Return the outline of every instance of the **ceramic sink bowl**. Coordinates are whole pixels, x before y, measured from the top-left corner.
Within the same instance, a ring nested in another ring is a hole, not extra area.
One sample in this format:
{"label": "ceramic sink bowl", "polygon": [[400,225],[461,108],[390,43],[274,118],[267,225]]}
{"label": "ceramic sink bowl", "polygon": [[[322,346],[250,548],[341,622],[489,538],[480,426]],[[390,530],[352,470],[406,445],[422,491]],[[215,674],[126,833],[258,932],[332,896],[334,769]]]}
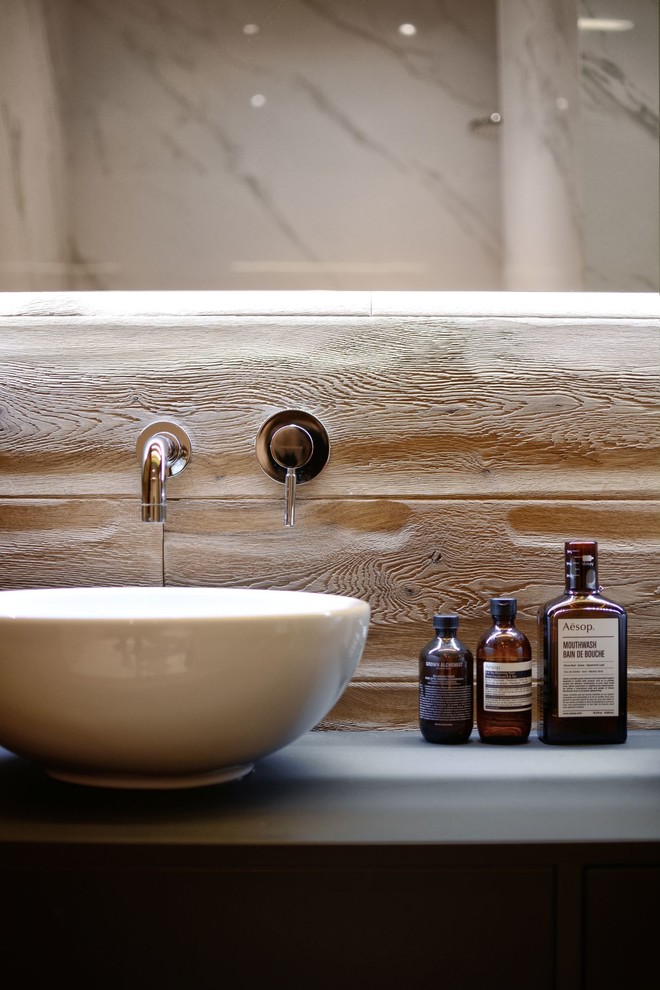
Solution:
{"label": "ceramic sink bowl", "polygon": [[107,787],[162,788],[197,786],[241,778],[261,758],[287,745],[322,720],[342,694],[359,662],[367,636],[370,606],[359,599],[320,593],[255,589],[108,587],[0,591],[0,746],[43,766],[51,776],[71,782]]}

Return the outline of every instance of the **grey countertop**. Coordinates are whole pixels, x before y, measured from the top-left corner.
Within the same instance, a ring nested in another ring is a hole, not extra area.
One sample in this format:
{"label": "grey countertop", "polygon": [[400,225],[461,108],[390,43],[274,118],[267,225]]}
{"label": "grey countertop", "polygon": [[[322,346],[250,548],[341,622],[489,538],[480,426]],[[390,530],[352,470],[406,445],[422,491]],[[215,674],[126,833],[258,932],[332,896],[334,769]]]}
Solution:
{"label": "grey countertop", "polygon": [[660,731],[633,731],[624,745],[550,747],[533,738],[521,746],[499,747],[482,744],[475,733],[468,744],[460,746],[431,745],[414,731],[311,732],[272,756],[262,759],[251,774],[241,781],[188,790],[156,792],[114,791],[67,784],[50,779],[41,768],[0,749],[0,844],[131,844],[159,846],[282,846],[320,844],[621,843],[660,842]]}

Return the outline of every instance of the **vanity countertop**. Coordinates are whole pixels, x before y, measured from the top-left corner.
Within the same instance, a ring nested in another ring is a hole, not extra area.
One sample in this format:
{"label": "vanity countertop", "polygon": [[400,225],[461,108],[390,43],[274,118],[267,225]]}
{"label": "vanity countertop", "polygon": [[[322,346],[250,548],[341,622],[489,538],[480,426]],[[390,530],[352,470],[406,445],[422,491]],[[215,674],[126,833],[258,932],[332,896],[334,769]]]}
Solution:
{"label": "vanity countertop", "polygon": [[537,990],[575,990],[644,985],[655,962],[660,872],[660,731],[635,731],[622,746],[549,747],[535,738],[516,748],[487,746],[474,737],[464,746],[431,745],[415,731],[311,732],[258,764],[242,781],[177,791],[115,791],[59,782],[28,761],[0,752],[0,929],[4,937],[3,975],[12,987],[43,986],[60,973],[71,987],[88,987],[90,972],[98,989],[268,986],[277,973],[292,987],[398,988],[442,982],[445,986],[528,988],[531,977]]}
{"label": "vanity countertop", "polygon": [[27,853],[27,847],[112,846],[224,849],[231,848],[371,845],[457,847],[472,844],[660,844],[660,731],[632,731],[624,745],[551,747],[534,737],[522,746],[499,747],[482,744],[475,732],[468,744],[459,746],[431,745],[413,731],[327,732],[313,731],[257,764],[253,772],[237,782],[193,789],[170,791],[116,791],[61,783],[49,777],[40,767],[0,749],[0,850]]}

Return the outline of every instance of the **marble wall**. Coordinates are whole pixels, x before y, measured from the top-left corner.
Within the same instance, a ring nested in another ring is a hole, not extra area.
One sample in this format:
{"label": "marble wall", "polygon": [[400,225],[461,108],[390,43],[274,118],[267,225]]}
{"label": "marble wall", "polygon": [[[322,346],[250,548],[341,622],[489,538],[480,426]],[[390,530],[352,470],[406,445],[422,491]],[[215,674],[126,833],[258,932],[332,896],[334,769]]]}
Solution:
{"label": "marble wall", "polygon": [[658,67],[659,41],[658,0],[582,0],[581,11],[585,17],[626,20],[633,26],[621,31],[581,31],[581,169],[585,246],[587,263],[586,287],[594,291],[611,291],[625,287],[626,291],[660,291],[659,229],[660,158],[659,109],[660,82]]}
{"label": "marble wall", "polygon": [[72,223],[79,254],[94,264],[110,262],[117,268],[99,283],[131,288],[354,288],[402,285],[411,288],[497,288],[499,280],[498,150],[495,135],[471,130],[469,120],[497,108],[493,0],[434,2],[419,0],[355,3],[351,0],[246,0],[218,3],[214,0],[81,0],[75,4],[75,82],[70,103],[74,192]]}
{"label": "marble wall", "polygon": [[43,0],[5,0],[0,6],[0,290],[58,290],[70,286],[67,152],[65,127],[66,109],[61,98],[65,85],[63,75],[67,61],[66,3],[58,7]]}
{"label": "marble wall", "polygon": [[502,225],[502,288],[519,291],[580,291],[584,286],[585,268],[583,222],[578,176],[579,96],[578,24],[573,0],[500,0],[498,7],[498,52],[499,98],[504,122],[500,137]]}
{"label": "marble wall", "polygon": [[[533,199],[556,221],[553,199],[536,193],[541,172],[526,154],[507,158],[507,109],[498,68],[497,0],[222,0],[5,0],[0,6],[0,207],[0,289],[456,289],[579,288],[580,277],[517,283],[510,261],[510,221],[517,216],[538,232],[537,246],[547,248],[549,228],[515,192],[531,177]],[[570,174],[571,209],[585,212],[575,243],[584,254],[585,288],[623,290],[658,289],[657,0],[627,0],[624,13],[636,26],[618,36],[583,32],[580,141],[562,161],[584,167],[580,182]],[[547,63],[543,72],[526,31],[521,85],[540,100],[547,98]],[[556,31],[545,50],[571,62],[549,0],[533,0],[548,7],[545,33]],[[555,163],[558,147],[541,134],[541,161]],[[585,11],[601,15],[615,0],[584,0]],[[565,269],[569,255],[560,240],[554,255]],[[479,123],[501,109],[502,124]],[[524,258],[531,257],[525,240],[515,242]],[[553,113],[559,88],[553,80]],[[525,166],[513,175],[510,162]]]}

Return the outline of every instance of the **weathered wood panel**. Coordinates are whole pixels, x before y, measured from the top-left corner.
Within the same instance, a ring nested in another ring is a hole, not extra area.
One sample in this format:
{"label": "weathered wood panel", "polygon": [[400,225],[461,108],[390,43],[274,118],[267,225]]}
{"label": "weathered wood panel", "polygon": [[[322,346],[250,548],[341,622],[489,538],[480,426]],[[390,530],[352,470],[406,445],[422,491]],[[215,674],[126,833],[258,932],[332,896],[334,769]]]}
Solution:
{"label": "weathered wood panel", "polygon": [[[332,730],[349,730],[353,731],[418,729],[418,687],[414,684],[388,683],[372,684],[353,680],[328,716],[317,727],[317,731]],[[640,681],[630,680],[628,687],[628,725],[630,729],[660,729],[660,681]],[[537,712],[535,699],[533,724],[536,725]]]}
{"label": "weathered wood panel", "polygon": [[172,494],[181,497],[272,497],[277,486],[259,467],[254,454],[255,435],[267,416],[286,408],[303,408],[322,419],[333,445],[329,465],[306,489],[309,497],[387,495],[400,496],[595,497],[653,497],[658,495],[660,320],[629,320],[436,317],[172,317],[0,318],[0,495],[139,495],[134,443],[144,424],[168,416],[186,425],[193,439],[193,460],[186,472],[172,482]]}
{"label": "weathered wood panel", "polygon": [[10,500],[0,499],[0,588],[68,586],[162,585],[162,525],[144,525],[134,505],[127,500],[21,499]]}
{"label": "weathered wood panel", "polygon": [[[531,502],[519,501],[356,499],[300,502],[295,529],[283,528],[281,503],[187,500],[172,503],[164,537],[166,584],[268,587],[331,592],[364,598],[372,607],[372,622],[364,655],[350,690],[332,721],[388,727],[410,727],[411,687],[417,684],[419,651],[432,636],[431,617],[435,611],[450,609],[462,615],[460,636],[473,650],[482,631],[489,625],[488,600],[493,595],[514,594],[519,602],[518,624],[536,647],[538,606],[563,590],[563,540],[584,535],[600,540],[600,579],[609,594],[629,611],[629,678],[644,685],[660,678],[660,601],[658,597],[657,549],[660,542],[659,503],[627,501]],[[652,696],[657,703],[656,716],[660,725],[660,697]]]}
{"label": "weathered wood panel", "polygon": [[[374,615],[366,653],[352,684],[320,728],[414,728],[417,720],[417,655],[431,634],[430,617],[439,608],[457,609],[463,617],[462,635],[473,647],[487,620],[490,594],[515,593],[520,603],[520,625],[535,643],[535,609],[562,587],[562,543],[568,536],[594,536],[601,543],[601,578],[608,592],[629,610],[631,727],[660,726],[660,623],[657,576],[660,409],[660,325],[655,294],[571,294],[549,305],[543,294],[370,294],[85,293],[0,295],[0,424],[0,587],[78,584],[160,584],[163,579],[163,529],[139,522],[139,470],[134,446],[147,422],[172,417],[190,429],[194,459],[184,474],[170,481],[164,569],[167,583],[307,588],[368,598]],[[318,479],[300,488],[296,529],[282,527],[282,488],[264,475],[253,454],[256,433],[267,416],[286,408],[303,408],[323,420],[332,442],[331,460]]]}

